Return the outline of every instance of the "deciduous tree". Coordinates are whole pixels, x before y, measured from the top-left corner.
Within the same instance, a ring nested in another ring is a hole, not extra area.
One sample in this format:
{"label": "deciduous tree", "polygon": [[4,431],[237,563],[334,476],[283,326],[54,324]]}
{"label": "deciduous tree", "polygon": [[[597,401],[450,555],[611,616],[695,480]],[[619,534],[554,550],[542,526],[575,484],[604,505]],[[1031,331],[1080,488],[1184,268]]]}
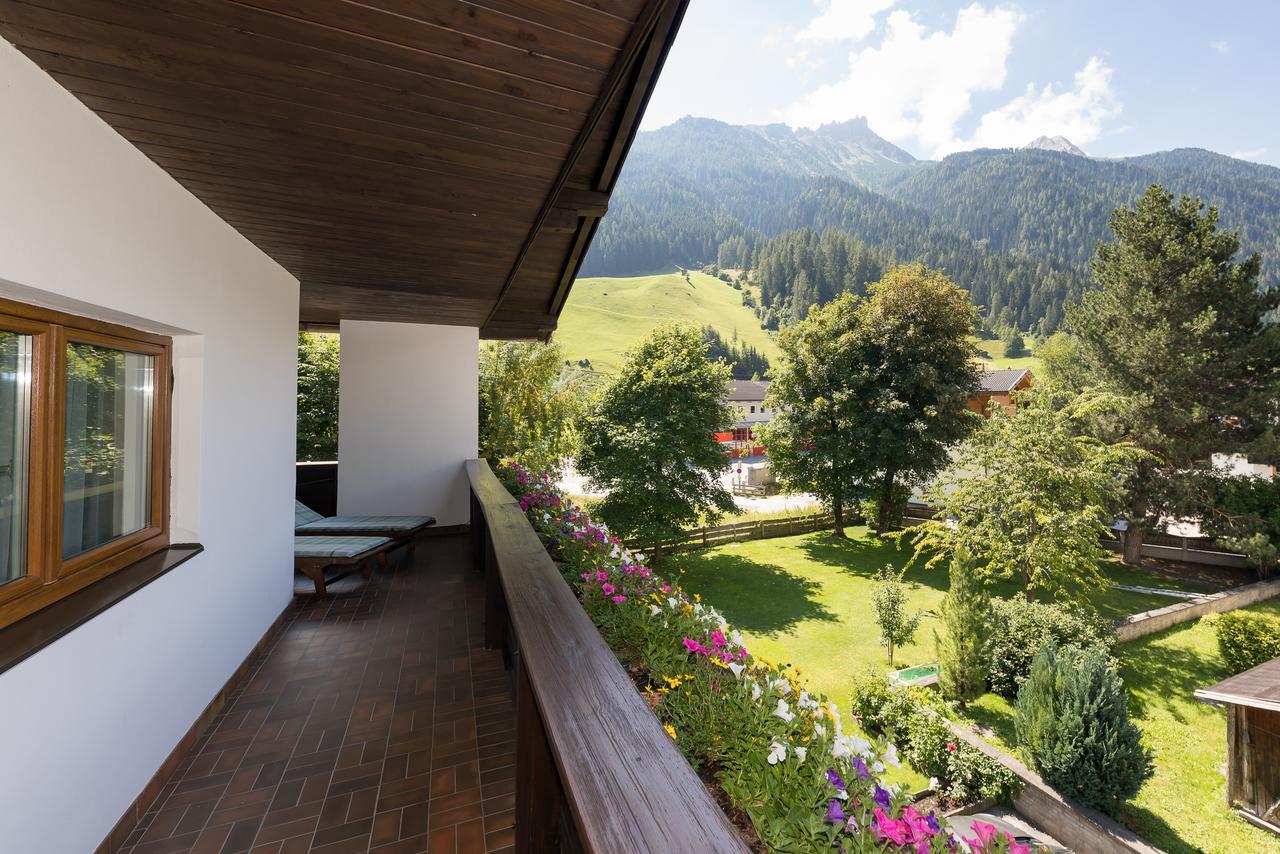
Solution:
{"label": "deciduous tree", "polygon": [[880,643],[887,648],[889,666],[893,667],[895,649],[912,641],[922,616],[921,611],[907,612],[907,593],[902,580],[904,571],[896,571],[888,564],[878,572],[878,583],[873,593],[872,606],[875,620],[880,630]]}
{"label": "deciduous tree", "polygon": [[1121,501],[1123,480],[1146,455],[1128,443],[1109,444],[1083,434],[1081,424],[1086,417],[1113,402],[1105,396],[1090,394],[1061,409],[1036,402],[1034,395],[1023,395],[1014,414],[997,405],[980,427],[957,450],[953,465],[927,490],[926,501],[940,510],[937,517],[905,533],[915,541],[917,556],[927,556],[926,565],[933,566],[957,549],[964,548],[979,560],[980,574],[988,578],[1022,578],[1028,602],[1039,590],[1073,599],[1105,584],[1097,565],[1107,554],[1098,540]]}
{"label": "deciduous tree", "polygon": [[732,424],[733,412],[724,399],[730,372],[726,363],[708,360],[706,345],[697,326],[675,324],[657,328],[627,358],[619,373],[599,391],[580,424],[581,448],[577,466],[593,486],[606,494],[597,511],[613,530],[636,545],[651,545],[677,537],[683,530],[701,520],[713,520],[736,508],[718,477],[728,462],[713,433]]}
{"label": "deciduous tree", "polygon": [[296,452],[298,461],[336,461],[338,451],[340,342],[336,334],[301,332],[298,337],[298,352]]}
{"label": "deciduous tree", "polygon": [[481,456],[494,460],[511,458],[536,471],[558,471],[573,447],[572,421],[576,412],[576,392],[560,384],[564,361],[560,348],[554,344],[503,341],[484,343],[479,358],[479,446]]}

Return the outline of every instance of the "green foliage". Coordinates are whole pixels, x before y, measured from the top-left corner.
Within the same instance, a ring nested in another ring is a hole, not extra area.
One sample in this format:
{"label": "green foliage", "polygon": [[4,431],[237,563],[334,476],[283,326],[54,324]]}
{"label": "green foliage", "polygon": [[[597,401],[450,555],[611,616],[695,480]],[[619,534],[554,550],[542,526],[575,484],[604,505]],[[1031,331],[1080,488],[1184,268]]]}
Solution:
{"label": "green foliage", "polygon": [[867,674],[853,679],[849,708],[869,733],[882,734],[897,744],[911,765],[923,774],[937,779],[939,792],[954,804],[969,804],[990,798],[1010,804],[1021,790],[1021,783],[1014,774],[975,748],[953,736],[946,722],[951,710],[932,693],[923,689],[893,686],[882,676]]}
{"label": "green foliage", "polygon": [[338,458],[340,340],[337,334],[300,332],[298,338],[298,355],[296,452],[298,461],[332,461]]}
{"label": "green foliage", "polygon": [[1260,579],[1269,576],[1277,560],[1277,546],[1280,542],[1280,480],[1251,477],[1237,477],[1217,471],[1206,474],[1202,481],[1206,494],[1205,503],[1207,508],[1202,517],[1202,530],[1228,547],[1243,552],[1254,566]]}
{"label": "green foliage", "polygon": [[987,627],[989,633],[983,649],[990,688],[994,692],[1012,700],[1030,672],[1034,656],[1048,643],[1085,649],[1097,649],[1108,655],[1114,643],[1114,627],[1088,610],[1045,603],[1031,603],[1009,599],[992,599]]}
{"label": "green foliage", "polygon": [[768,372],[770,365],[768,358],[750,344],[738,339],[735,331],[728,342],[713,326],[705,325],[702,328],[702,336],[708,347],[707,355],[710,360],[721,360],[729,364],[733,378],[745,380],[763,376]]}
{"label": "green foliage", "polygon": [[556,344],[504,341],[483,343],[479,356],[479,452],[482,457],[495,461],[509,458],[541,471],[559,471],[565,458],[572,453],[574,442],[572,423],[576,413],[579,390],[572,384],[561,384],[564,361],[560,348]]}
{"label": "green foliage", "polygon": [[868,299],[849,292],[820,309],[811,309],[805,321],[783,332],[779,342],[784,358],[775,371],[767,405],[781,412],[766,429],[764,440],[778,476],[789,486],[818,495],[835,511],[838,536],[844,507],[860,492],[880,500],[880,516],[871,522],[881,534],[897,519],[891,516],[895,492],[934,475],[947,461],[947,446],[963,437],[970,423],[964,401],[978,382],[970,336],[976,316],[964,293],[939,272],[916,264],[896,267],[868,288]]}
{"label": "green foliage", "polygon": [[1232,674],[1241,673],[1280,655],[1280,619],[1258,614],[1236,611],[1207,618],[1214,627],[1220,654]]}
{"label": "green foliage", "polygon": [[882,500],[880,496],[874,495],[864,498],[858,505],[859,514],[864,522],[874,526],[883,515],[894,524],[903,518],[912,492],[911,488],[902,483],[895,483],[891,491],[888,509],[882,514],[881,504]]}
{"label": "green foliage", "polygon": [[1026,760],[1052,787],[1084,804],[1114,813],[1120,804],[1136,795],[1144,782],[1154,774],[1152,754],[1142,744],[1140,730],[1128,720],[1127,695],[1119,675],[1103,650],[1095,648],[1082,651],[1062,650],[1050,642],[1037,653],[1029,677],[1019,692],[1015,720],[1019,748]]}
{"label": "green foliage", "polygon": [[891,565],[885,565],[878,574],[878,582],[872,597],[872,605],[875,621],[880,631],[880,644],[887,648],[889,666],[893,666],[895,648],[912,642],[922,615],[921,611],[907,612],[907,594],[902,581],[903,571],[895,571]]}
{"label": "green foliage", "polygon": [[1003,340],[1003,349],[1002,353],[1005,358],[1022,358],[1031,354],[1021,333],[1015,330],[1010,330]]}
{"label": "green foliage", "polygon": [[1266,433],[1275,422],[1280,395],[1276,395],[1280,364],[1280,326],[1265,321],[1280,305],[1280,289],[1259,288],[1260,259],[1255,255],[1236,262],[1240,246],[1236,233],[1218,231],[1218,209],[1204,211],[1199,199],[1176,198],[1159,186],[1152,186],[1132,208],[1118,208],[1110,219],[1116,241],[1100,245],[1092,265],[1099,289],[1088,292],[1068,314],[1068,324],[1078,338],[1082,358],[1090,373],[1126,400],[1129,407],[1116,426],[1121,435],[1152,455],[1139,463],[1127,483],[1127,515],[1132,531],[1125,560],[1135,561],[1143,530],[1154,527],[1162,515],[1175,515],[1185,473],[1212,453],[1234,451]]}
{"label": "green foliage", "polygon": [[705,343],[697,327],[676,324],[658,328],[632,352],[618,373],[599,390],[579,424],[581,447],[577,465],[593,487],[606,494],[597,511],[616,533],[634,543],[657,544],[676,537],[702,519],[708,524],[736,508],[718,478],[727,461],[712,434],[732,423],[733,414],[723,397],[730,370],[724,363],[708,361]]}
{"label": "green foliage", "polygon": [[1121,502],[1120,485],[1143,455],[1127,443],[1108,444],[1082,434],[1082,418],[1111,404],[1107,398],[1087,394],[1061,409],[1025,394],[1013,415],[996,406],[969,439],[956,450],[952,467],[926,491],[926,502],[940,509],[938,517],[904,533],[914,540],[918,555],[929,555],[926,566],[934,565],[960,546],[981,560],[981,574],[988,578],[1023,578],[1028,601],[1040,589],[1051,595],[1077,595],[1106,583],[1097,566],[1106,554],[1098,538],[1108,530],[1105,523]]}
{"label": "green foliage", "polygon": [[941,673],[939,679],[941,690],[944,696],[963,705],[985,693],[988,665],[984,652],[991,615],[991,600],[977,575],[974,559],[966,550],[958,549],[953,555],[950,566],[950,587],[940,609],[945,634],[934,633]]}
{"label": "green foliage", "polygon": [[1064,331],[1057,331],[1037,348],[1036,353],[1041,363],[1036,378],[1040,386],[1048,386],[1056,392],[1069,397],[1099,383],[1097,378],[1093,377],[1085,364],[1078,339]]}

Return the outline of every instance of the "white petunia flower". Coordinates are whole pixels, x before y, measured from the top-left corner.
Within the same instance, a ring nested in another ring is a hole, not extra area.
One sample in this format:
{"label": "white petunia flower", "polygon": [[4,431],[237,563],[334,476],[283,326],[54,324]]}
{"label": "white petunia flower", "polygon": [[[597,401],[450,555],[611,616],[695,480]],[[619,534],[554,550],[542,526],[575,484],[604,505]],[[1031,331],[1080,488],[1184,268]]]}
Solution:
{"label": "white petunia flower", "polygon": [[803,763],[807,757],[807,748],[802,746],[798,746],[794,748],[794,753],[799,762]]}
{"label": "white petunia flower", "polygon": [[742,646],[743,644],[743,638],[741,634],[736,628],[731,631],[731,638],[735,645]]}
{"label": "white petunia flower", "polygon": [[873,775],[881,775],[886,769],[883,763],[879,761],[875,761],[869,768]]}
{"label": "white petunia flower", "polygon": [[661,607],[655,604],[650,606],[650,611],[651,615],[657,615],[661,613]]}
{"label": "white petunia flower", "polygon": [[773,714],[786,722],[790,722],[794,718],[794,714],[789,709],[788,705],[785,700],[779,699]]}
{"label": "white petunia flower", "polygon": [[820,738],[825,738],[827,732],[825,727],[820,723],[815,722],[814,727],[814,733]]}
{"label": "white petunia flower", "polygon": [[778,762],[786,760],[787,750],[786,746],[777,742],[774,742],[768,755],[768,763],[775,766]]}
{"label": "white petunia flower", "polygon": [[873,745],[870,741],[853,735],[850,740],[852,750],[857,754],[865,758],[869,758],[871,754]]}
{"label": "white petunia flower", "polygon": [[745,668],[744,664],[728,662],[727,665],[730,670],[734,673],[735,677],[740,678]]}
{"label": "white petunia flower", "polygon": [[759,684],[753,681],[752,681],[751,685],[752,689],[752,697],[753,701],[758,701],[762,695],[762,691]]}
{"label": "white petunia flower", "polygon": [[895,768],[900,766],[900,760],[895,745],[890,742],[882,758],[885,763]]}

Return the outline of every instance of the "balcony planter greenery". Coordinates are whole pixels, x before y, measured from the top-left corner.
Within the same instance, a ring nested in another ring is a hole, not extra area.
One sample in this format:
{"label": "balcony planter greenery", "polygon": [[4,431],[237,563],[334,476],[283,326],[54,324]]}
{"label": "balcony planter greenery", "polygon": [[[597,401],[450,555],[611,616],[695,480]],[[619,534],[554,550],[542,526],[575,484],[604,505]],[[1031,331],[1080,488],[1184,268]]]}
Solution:
{"label": "balcony planter greenery", "polygon": [[[836,704],[805,689],[798,671],[751,656],[738,633],[715,611],[646,567],[643,555],[634,553],[555,489],[549,477],[506,462],[497,470],[601,633],[620,658],[679,748],[721,798],[750,820],[749,841],[767,850],[870,852],[890,851],[935,852],[954,851],[959,842],[939,817],[921,813],[896,786],[882,785],[880,774],[899,759],[895,747],[883,737],[873,742],[844,731]],[[1026,847],[984,828],[978,838],[965,840],[971,850],[982,852],[1027,851]]]}

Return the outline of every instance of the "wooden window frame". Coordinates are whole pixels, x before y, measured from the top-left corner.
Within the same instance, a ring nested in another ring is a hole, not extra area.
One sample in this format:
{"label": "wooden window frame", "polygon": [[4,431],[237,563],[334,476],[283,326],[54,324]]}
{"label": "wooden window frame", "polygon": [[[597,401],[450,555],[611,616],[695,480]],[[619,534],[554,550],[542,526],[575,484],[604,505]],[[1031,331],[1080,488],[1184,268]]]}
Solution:
{"label": "wooden window frame", "polygon": [[[26,575],[0,586],[0,627],[9,625],[169,546],[170,464],[172,409],[172,338],[115,324],[6,300],[0,298],[0,330],[33,336],[27,491],[27,530]],[[65,479],[66,349],[68,343],[82,343],[153,356],[154,364],[150,485],[150,516],[146,527],[65,559],[62,555],[62,523]]]}

